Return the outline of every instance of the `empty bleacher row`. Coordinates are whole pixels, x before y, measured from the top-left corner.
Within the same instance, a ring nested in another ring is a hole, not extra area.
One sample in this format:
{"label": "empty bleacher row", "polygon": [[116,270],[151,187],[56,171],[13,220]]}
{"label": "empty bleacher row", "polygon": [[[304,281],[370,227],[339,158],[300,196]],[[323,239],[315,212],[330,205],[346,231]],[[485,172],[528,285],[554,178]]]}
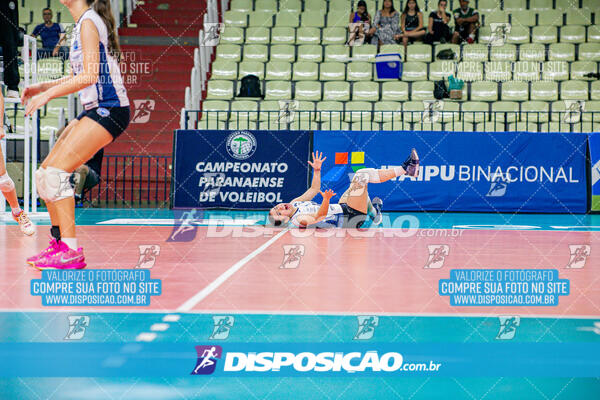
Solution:
{"label": "empty bleacher row", "polygon": [[73,19],[68,9],[61,4],[59,0],[18,0],[19,6],[19,25],[26,29],[27,32],[31,32],[34,26],[43,22],[42,12],[44,8],[49,7],[53,10],[54,16],[53,21],[64,24],[69,23],[74,23]]}

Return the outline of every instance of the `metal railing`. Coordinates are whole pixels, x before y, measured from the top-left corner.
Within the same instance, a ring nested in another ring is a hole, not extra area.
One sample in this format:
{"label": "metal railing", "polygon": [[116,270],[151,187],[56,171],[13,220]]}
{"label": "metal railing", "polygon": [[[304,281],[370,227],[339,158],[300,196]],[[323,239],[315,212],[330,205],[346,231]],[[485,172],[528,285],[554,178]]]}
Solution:
{"label": "metal railing", "polygon": [[269,110],[261,111],[213,111],[185,110],[182,116],[182,126],[186,129],[262,129],[285,130],[338,130],[342,129],[367,130],[414,130],[437,131],[522,131],[545,132],[600,132],[600,112],[564,110],[548,111],[466,111],[444,110],[422,111],[383,110],[373,111],[349,110],[345,111],[301,110],[286,112]]}

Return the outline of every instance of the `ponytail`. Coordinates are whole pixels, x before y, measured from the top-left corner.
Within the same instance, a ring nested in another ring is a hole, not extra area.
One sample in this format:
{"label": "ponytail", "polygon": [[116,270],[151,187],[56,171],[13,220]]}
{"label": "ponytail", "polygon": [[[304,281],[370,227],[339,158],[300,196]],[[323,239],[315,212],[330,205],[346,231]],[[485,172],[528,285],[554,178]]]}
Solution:
{"label": "ponytail", "polygon": [[108,38],[108,52],[118,61],[120,61],[121,52],[117,33],[115,20],[111,8],[111,4],[110,0],[86,0],[88,5],[92,7],[94,11],[98,14],[106,25]]}

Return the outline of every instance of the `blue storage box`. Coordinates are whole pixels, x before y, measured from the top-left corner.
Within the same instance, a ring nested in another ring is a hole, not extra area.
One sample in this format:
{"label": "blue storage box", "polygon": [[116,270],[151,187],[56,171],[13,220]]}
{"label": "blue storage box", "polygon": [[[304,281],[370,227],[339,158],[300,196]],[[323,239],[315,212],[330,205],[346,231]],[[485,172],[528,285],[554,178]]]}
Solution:
{"label": "blue storage box", "polygon": [[400,79],[402,76],[402,58],[400,54],[396,53],[390,53],[388,54],[382,54],[376,55],[375,59],[377,75],[378,79]]}

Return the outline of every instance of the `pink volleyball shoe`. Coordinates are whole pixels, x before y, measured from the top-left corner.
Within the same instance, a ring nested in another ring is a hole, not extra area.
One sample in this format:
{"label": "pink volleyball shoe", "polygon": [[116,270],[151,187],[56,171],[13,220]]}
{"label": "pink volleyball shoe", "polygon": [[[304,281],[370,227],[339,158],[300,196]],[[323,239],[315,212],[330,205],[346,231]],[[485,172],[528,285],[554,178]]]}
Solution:
{"label": "pink volleyball shoe", "polygon": [[74,250],[63,244],[63,247],[53,254],[47,255],[43,257],[34,263],[34,267],[39,270],[54,269],[81,269],[86,267],[85,259],[82,248]]}
{"label": "pink volleyball shoe", "polygon": [[28,264],[34,265],[35,262],[49,255],[53,255],[54,254],[64,247],[68,247],[63,243],[53,238],[49,241],[49,246],[38,254],[28,258],[26,260]]}

